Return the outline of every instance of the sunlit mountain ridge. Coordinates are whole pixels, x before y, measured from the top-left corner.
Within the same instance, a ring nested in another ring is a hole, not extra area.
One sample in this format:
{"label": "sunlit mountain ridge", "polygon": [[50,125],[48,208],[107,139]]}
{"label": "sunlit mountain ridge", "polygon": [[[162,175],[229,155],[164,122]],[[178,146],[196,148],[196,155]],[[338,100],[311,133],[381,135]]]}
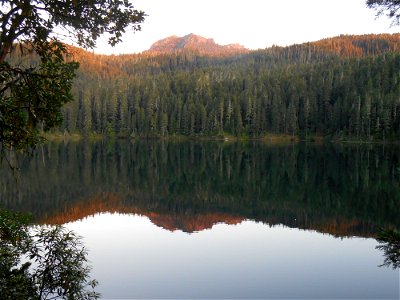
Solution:
{"label": "sunlit mountain ridge", "polygon": [[149,49],[143,53],[150,54],[159,54],[172,53],[170,54],[186,51],[196,51],[200,54],[210,55],[215,56],[223,56],[234,55],[242,53],[249,53],[250,51],[243,46],[238,44],[220,45],[216,43],[213,39],[209,38],[205,38],[201,36],[194,34],[189,34],[183,37],[173,36],[155,42]]}
{"label": "sunlit mountain ridge", "polygon": [[[68,46],[74,60],[80,62],[82,73],[88,72],[105,77],[117,75],[139,75],[145,72],[154,72],[155,69],[168,70],[195,63],[196,67],[203,67],[216,64],[226,64],[235,63],[239,60],[248,63],[261,55],[269,58],[273,64],[292,63],[298,61],[306,62],[321,61],[333,55],[341,57],[360,57],[400,51],[400,33],[390,34],[343,35],[300,44],[296,44],[288,46],[274,46],[256,50],[249,50],[238,44],[218,45],[210,38],[205,38],[195,34],[190,34],[183,37],[172,36],[155,42],[148,50],[135,54],[106,55],[99,54],[72,46]],[[227,59],[235,56],[235,60]],[[18,55],[18,48],[14,55]],[[265,58],[260,62],[265,63]],[[201,57],[208,57],[202,60]]]}

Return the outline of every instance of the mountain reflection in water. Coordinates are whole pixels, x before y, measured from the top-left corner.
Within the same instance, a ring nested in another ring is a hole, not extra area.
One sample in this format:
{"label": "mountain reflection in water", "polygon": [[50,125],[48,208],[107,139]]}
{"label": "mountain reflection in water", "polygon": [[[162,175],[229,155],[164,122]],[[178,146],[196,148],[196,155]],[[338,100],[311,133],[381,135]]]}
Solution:
{"label": "mountain reflection in water", "polygon": [[90,250],[89,259],[93,265],[92,276],[100,281],[99,290],[105,299],[398,299],[399,275],[394,269],[377,267],[382,263],[381,253],[375,247],[376,243],[375,239],[357,237],[341,238],[308,230],[299,230],[279,225],[270,227],[258,222],[246,220],[237,225],[215,224],[212,229],[189,234],[178,230],[170,232],[152,224],[147,217],[134,215],[102,213],[65,225],[83,237],[85,244]]}
{"label": "mountain reflection in water", "polygon": [[63,224],[102,212],[112,212],[145,215],[155,224],[169,230],[181,230],[187,232],[194,232],[209,228],[218,223],[236,224],[248,219],[273,225],[278,224],[304,229],[310,229],[338,236],[373,236],[380,227],[400,228],[400,155],[398,147],[385,145],[365,146],[336,145],[336,146],[303,144],[273,145],[257,142],[238,143],[215,142],[117,141],[113,142],[79,143],[50,143],[37,151],[28,159],[20,159],[21,172],[18,179],[4,166],[0,171],[0,205],[9,209],[32,213],[38,223]]}

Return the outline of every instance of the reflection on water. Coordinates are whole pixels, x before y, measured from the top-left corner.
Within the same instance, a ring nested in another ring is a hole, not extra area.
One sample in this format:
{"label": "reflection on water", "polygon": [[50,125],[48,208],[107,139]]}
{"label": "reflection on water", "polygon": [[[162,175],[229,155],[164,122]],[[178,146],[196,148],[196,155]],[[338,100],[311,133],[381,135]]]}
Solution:
{"label": "reflection on water", "polygon": [[148,218],[134,215],[102,214],[66,225],[85,237],[86,246],[90,249],[90,259],[94,266],[92,276],[100,281],[99,290],[104,298],[121,299],[143,298],[192,299],[280,299],[284,298],[307,299],[398,299],[399,276],[397,272],[391,269],[377,267],[382,261],[381,253],[375,249],[376,241],[372,239],[358,238],[347,238],[339,239],[312,231],[306,231],[280,226],[271,227],[251,221],[245,221],[236,225],[217,224],[211,229],[188,235],[180,230],[172,232],[153,225]]}
{"label": "reflection on water", "polygon": [[379,244],[376,248],[383,251],[385,257],[384,262],[381,266],[390,267],[394,269],[400,268],[400,232],[394,230],[389,228],[390,229],[385,229],[381,230],[377,236],[377,240]]}
{"label": "reflection on water", "polygon": [[21,171],[17,181],[6,166],[0,170],[0,205],[8,209],[31,212],[38,223],[65,224],[84,237],[94,269],[92,276],[100,281],[100,290],[105,298],[371,298],[399,299],[399,270],[376,267],[383,262],[382,254],[376,249],[377,241],[372,238],[380,227],[400,229],[400,152],[398,147],[383,145],[370,146],[282,145],[277,146],[259,143],[185,142],[144,141],[138,142],[119,141],[115,142],[48,144],[30,158],[20,160]]}
{"label": "reflection on water", "polygon": [[4,168],[0,172],[0,205],[11,209],[28,211],[34,214],[37,221],[43,223],[65,223],[100,212],[134,213],[148,216],[153,223],[170,230],[180,229],[187,232],[201,231],[219,222],[234,224],[246,219],[272,224],[283,224],[290,227],[315,230],[339,236],[372,236],[381,227],[400,228],[400,154],[398,147],[390,147],[386,145],[368,146],[281,145],[275,146],[259,143],[184,142],[180,143],[153,141],[133,142],[122,141],[113,143],[89,143],[49,144],[31,158],[22,161],[20,178],[17,185],[13,176]]}

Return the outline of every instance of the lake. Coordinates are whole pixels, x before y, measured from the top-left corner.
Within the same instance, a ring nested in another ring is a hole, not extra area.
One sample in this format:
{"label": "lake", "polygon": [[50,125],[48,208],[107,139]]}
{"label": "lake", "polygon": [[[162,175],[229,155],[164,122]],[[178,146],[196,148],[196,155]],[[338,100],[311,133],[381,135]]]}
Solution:
{"label": "lake", "polygon": [[374,237],[380,228],[400,228],[400,152],[398,146],[378,145],[271,144],[258,142],[171,142],[150,140],[137,142],[123,141],[52,143],[37,149],[32,156],[16,158],[21,171],[15,176],[4,164],[0,170],[0,205],[9,209],[32,213],[38,224],[64,224],[83,237],[93,269],[92,276],[101,282],[98,288],[104,299],[160,298],[273,299],[291,298],[330,299],[399,299],[399,270],[378,266],[383,263],[383,253],[375,248],[378,244]]}

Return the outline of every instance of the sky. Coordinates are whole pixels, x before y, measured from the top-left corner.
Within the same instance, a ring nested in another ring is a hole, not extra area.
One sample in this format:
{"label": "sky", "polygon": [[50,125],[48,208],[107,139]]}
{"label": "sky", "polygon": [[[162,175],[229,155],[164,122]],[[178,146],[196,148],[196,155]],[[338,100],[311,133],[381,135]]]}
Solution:
{"label": "sky", "polygon": [[385,17],[375,18],[375,11],[366,7],[365,0],[224,0],[131,0],[135,8],[144,11],[147,15],[140,32],[127,31],[123,37],[123,42],[114,47],[108,46],[105,37],[100,39],[94,52],[105,54],[138,53],[148,49],[154,42],[173,35],[182,36],[192,33],[208,38],[213,38],[216,43],[223,45],[234,43],[238,43],[250,49],[257,49],[269,47],[273,45],[283,46],[312,41],[344,34],[393,33],[400,32],[400,26],[390,27],[391,21]]}

